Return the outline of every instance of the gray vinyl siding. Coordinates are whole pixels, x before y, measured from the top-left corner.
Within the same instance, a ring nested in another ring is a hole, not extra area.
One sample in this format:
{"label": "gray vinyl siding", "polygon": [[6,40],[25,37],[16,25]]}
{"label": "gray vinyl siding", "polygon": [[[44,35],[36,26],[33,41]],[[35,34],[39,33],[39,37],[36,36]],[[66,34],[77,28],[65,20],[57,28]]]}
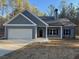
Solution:
{"label": "gray vinyl siding", "polygon": [[39,20],[37,19],[39,18],[37,18],[31,14],[31,13],[26,10],[26,11],[23,12],[24,15],[30,19],[35,23],[37,24],[37,27],[45,27],[46,25],[42,22]]}
{"label": "gray vinyl siding", "polygon": [[23,16],[19,14],[17,17],[16,17],[10,22],[7,24],[32,24],[30,21]]}
{"label": "gray vinyl siding", "polygon": [[32,39],[35,39],[35,28],[37,27],[33,26],[28,26],[30,27],[26,26],[18,26],[20,27],[15,26],[13,27],[10,26],[6,27],[6,37],[8,40],[8,29],[32,29]]}
{"label": "gray vinyl siding", "polygon": [[71,27],[63,27],[63,30],[64,32],[64,29],[70,29],[71,31],[70,35],[68,36],[69,35],[65,36],[63,32],[63,38],[64,37],[67,38],[75,38],[75,27],[73,26],[69,26]]}
{"label": "gray vinyl siding", "polygon": [[[47,34],[48,38],[50,37],[54,38],[52,37],[62,37],[59,35],[61,35],[60,31],[60,27],[48,27],[47,29],[58,29],[58,35],[52,36],[54,35],[51,36]],[[38,31],[37,29],[38,32],[37,32],[39,36],[39,30],[42,29],[43,31],[43,35],[44,39],[46,36],[46,27],[38,27]]]}
{"label": "gray vinyl siding", "polygon": [[[63,27],[63,31],[62,29],[63,33],[62,31],[63,38],[71,38],[75,38],[75,27],[73,26],[71,27]],[[58,35],[53,35],[51,36],[47,34],[48,38],[52,38],[50,37],[54,38],[52,37],[56,38],[54,37],[59,38],[61,38],[61,27],[48,27],[48,29],[58,29]],[[71,34],[68,36],[66,36],[64,37],[64,29],[70,29],[71,30]],[[39,28],[40,29],[43,29],[43,33],[44,33],[43,37],[46,37],[46,28],[45,27],[42,27],[38,28],[37,32],[38,30],[39,32]],[[38,34],[39,34],[40,33],[38,33]]]}

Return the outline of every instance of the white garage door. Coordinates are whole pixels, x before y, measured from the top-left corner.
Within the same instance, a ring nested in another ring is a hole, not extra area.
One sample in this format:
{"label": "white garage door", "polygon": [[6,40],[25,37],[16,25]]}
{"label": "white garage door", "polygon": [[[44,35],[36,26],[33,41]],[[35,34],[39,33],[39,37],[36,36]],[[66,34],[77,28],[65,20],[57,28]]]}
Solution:
{"label": "white garage door", "polygon": [[27,40],[32,39],[32,29],[8,29],[8,39],[26,39]]}

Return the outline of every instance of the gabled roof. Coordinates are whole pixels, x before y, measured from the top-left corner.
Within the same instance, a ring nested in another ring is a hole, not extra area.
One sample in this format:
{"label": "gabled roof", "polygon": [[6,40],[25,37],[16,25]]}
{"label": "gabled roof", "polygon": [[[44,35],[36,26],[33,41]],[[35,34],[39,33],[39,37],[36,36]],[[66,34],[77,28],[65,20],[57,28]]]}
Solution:
{"label": "gabled roof", "polygon": [[72,23],[69,19],[65,18],[62,18],[58,20],[60,21],[58,22],[62,23],[63,26],[76,26],[76,24]]}
{"label": "gabled roof", "polygon": [[13,20],[8,23],[9,24],[32,24],[32,22],[31,22],[23,16],[20,14],[18,16],[13,19]]}
{"label": "gabled roof", "polygon": [[40,18],[32,13],[31,11],[26,10],[21,13],[23,14],[27,17],[32,21],[37,24],[38,27],[43,27],[48,26],[48,24]]}
{"label": "gabled roof", "polygon": [[47,23],[47,22],[51,22],[51,21],[55,20],[53,16],[38,16],[38,17]]}
{"label": "gabled roof", "polygon": [[[4,25],[7,26],[17,26],[15,25],[19,26],[36,26],[37,24],[37,27],[41,27],[52,26],[76,26],[76,25],[66,18],[61,18],[57,20],[55,20],[53,16],[42,16],[40,17],[35,15],[31,12],[27,10],[24,10],[24,11],[14,17],[10,20],[5,23]],[[16,21],[16,22],[15,23],[15,21]],[[26,25],[26,24],[27,24],[28,25]],[[32,24],[33,24],[34,25],[32,25]]]}
{"label": "gabled roof", "polygon": [[69,19],[65,18],[60,18],[57,20],[55,20],[53,16],[49,17],[51,16],[41,16],[43,17],[38,17],[40,18],[48,24],[50,25],[48,26],[76,26],[76,24],[72,23]]}
{"label": "gabled roof", "polygon": [[24,15],[20,13],[15,16],[10,20],[3,24],[5,26],[36,26],[36,24]]}

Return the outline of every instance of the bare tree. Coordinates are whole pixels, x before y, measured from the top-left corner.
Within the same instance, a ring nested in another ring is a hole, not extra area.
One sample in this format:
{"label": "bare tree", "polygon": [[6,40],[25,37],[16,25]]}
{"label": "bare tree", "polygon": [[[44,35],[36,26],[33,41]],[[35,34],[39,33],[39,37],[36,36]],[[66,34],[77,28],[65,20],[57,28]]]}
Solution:
{"label": "bare tree", "polygon": [[55,8],[52,4],[48,6],[48,12],[47,10],[48,16],[53,16],[54,14],[54,10]]}

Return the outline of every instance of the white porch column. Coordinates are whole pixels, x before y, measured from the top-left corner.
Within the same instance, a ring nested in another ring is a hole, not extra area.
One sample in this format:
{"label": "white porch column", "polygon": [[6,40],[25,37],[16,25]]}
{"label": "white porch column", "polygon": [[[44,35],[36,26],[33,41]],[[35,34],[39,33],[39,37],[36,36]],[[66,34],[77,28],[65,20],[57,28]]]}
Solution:
{"label": "white porch column", "polygon": [[47,25],[46,28],[46,40],[48,40],[47,33]]}
{"label": "white porch column", "polygon": [[37,39],[37,26],[35,29],[35,39]]}
{"label": "white porch column", "polygon": [[61,32],[60,30],[61,34],[61,40],[63,37],[63,29],[61,25],[60,29],[61,27]]}
{"label": "white porch column", "polygon": [[6,27],[5,25],[5,30],[4,37],[6,37]]}

